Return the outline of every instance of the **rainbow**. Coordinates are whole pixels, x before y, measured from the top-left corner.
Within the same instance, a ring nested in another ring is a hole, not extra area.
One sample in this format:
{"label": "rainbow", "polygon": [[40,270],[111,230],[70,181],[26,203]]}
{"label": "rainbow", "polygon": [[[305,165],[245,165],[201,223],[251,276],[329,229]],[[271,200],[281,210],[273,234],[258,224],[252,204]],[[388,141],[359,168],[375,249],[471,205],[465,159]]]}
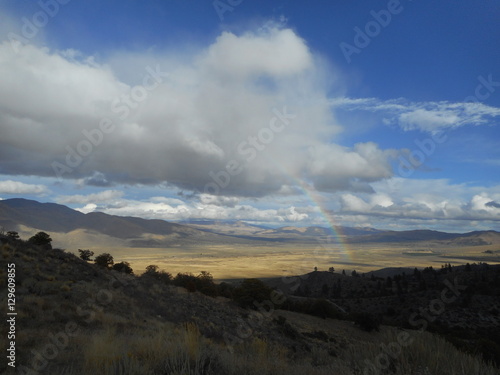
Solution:
{"label": "rainbow", "polygon": [[[271,159],[270,162],[274,164],[291,182],[290,186],[297,186],[309,199],[313,205],[317,207],[322,217],[332,231],[335,243],[339,245],[339,251],[342,260],[350,263],[353,258],[353,254],[344,239],[345,237],[341,232],[340,228],[336,226],[331,214],[327,211],[322,202],[323,198],[318,194],[316,189],[303,179],[294,176],[294,174],[287,171],[282,165]],[[331,244],[330,242],[323,244],[318,241],[318,248]]]}
{"label": "rainbow", "polygon": [[322,217],[332,231],[335,241],[339,246],[340,254],[343,260],[351,262],[352,256],[350,249],[348,245],[344,239],[345,237],[338,226],[336,226],[331,214],[324,208],[324,204],[322,202],[323,199],[311,185],[305,181],[297,178],[293,178],[300,189],[309,199],[313,205],[317,207]]}

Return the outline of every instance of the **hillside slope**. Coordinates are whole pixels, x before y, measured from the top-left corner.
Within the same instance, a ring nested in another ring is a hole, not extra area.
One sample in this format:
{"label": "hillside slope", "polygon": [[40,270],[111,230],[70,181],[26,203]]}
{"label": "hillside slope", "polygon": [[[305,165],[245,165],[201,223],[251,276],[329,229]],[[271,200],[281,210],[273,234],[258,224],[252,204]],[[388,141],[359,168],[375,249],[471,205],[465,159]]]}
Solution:
{"label": "hillside slope", "polygon": [[[203,231],[183,225],[168,222],[163,220],[145,219],[134,217],[125,217],[110,215],[98,212],[85,214],[62,205],[51,203],[40,203],[36,201],[23,199],[9,199],[0,201],[0,225],[8,230],[20,230],[20,226],[48,232],[69,233],[79,230],[84,230],[91,233],[98,233],[106,236],[128,241],[129,246],[136,247],[162,247],[180,243],[236,243],[245,241],[240,239]],[[151,239],[152,235],[156,235],[155,239]]]}
{"label": "hillside slope", "polygon": [[[318,318],[279,309],[281,303],[272,297],[259,311],[243,309],[227,298],[213,298],[175,286],[161,278],[129,275],[95,266],[59,249],[42,249],[25,242],[0,236],[0,255],[3,264],[15,269],[16,318],[18,323],[15,329],[15,358],[17,369],[23,373],[45,373],[53,375],[114,374],[150,375],[171,374],[212,374],[223,375],[242,374],[340,374],[351,375],[386,369],[377,362],[378,355],[385,355],[379,344],[400,343],[400,350],[390,361],[395,374],[407,374],[420,372],[442,374],[492,375],[498,372],[477,358],[461,353],[438,337],[427,333],[416,334],[382,326],[379,332],[365,332],[346,321]],[[6,306],[7,268],[2,266],[0,278],[1,302]],[[14,374],[3,355],[0,364],[0,373]],[[8,348],[6,340],[1,340],[0,348],[5,354]]]}

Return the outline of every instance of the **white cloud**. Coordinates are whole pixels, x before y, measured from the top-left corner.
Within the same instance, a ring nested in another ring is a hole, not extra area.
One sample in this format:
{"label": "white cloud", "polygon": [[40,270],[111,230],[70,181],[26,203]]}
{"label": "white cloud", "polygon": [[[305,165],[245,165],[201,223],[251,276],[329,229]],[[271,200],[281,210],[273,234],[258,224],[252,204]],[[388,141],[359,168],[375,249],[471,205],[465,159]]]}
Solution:
{"label": "white cloud", "polygon": [[202,61],[204,66],[222,77],[246,79],[250,76],[257,76],[266,75],[270,77],[285,77],[295,74],[301,74],[305,70],[313,67],[312,57],[304,41],[297,36],[292,30],[271,28],[266,30],[259,34],[249,33],[239,37],[229,32],[224,32],[208,50]]}
{"label": "white cloud", "polygon": [[423,130],[428,132],[432,132],[440,129],[459,126],[460,122],[460,118],[457,114],[450,111],[429,110],[421,109],[417,109],[410,112],[404,113],[399,116],[399,122],[405,130]]}
{"label": "white cloud", "polygon": [[49,191],[47,187],[43,185],[37,184],[27,184],[22,182],[10,180],[6,180],[4,181],[0,181],[0,193],[5,194],[20,195],[24,194],[43,195],[48,193]]}
{"label": "white cloud", "polygon": [[340,198],[341,208],[337,213],[344,215],[364,215],[365,217],[399,219],[411,219],[415,222],[423,223],[430,220],[449,221],[457,220],[469,223],[476,220],[484,221],[492,223],[500,221],[500,210],[497,202],[500,201],[500,186],[492,187],[488,189],[481,187],[469,187],[463,184],[450,184],[448,180],[443,179],[427,180],[415,180],[399,178],[393,178],[386,181],[372,184],[376,193],[365,197],[353,194],[341,194]]}
{"label": "white cloud", "polygon": [[384,124],[396,124],[405,130],[419,130],[432,133],[469,125],[477,126],[491,123],[495,118],[500,116],[500,108],[490,106],[480,103],[458,102],[456,103],[444,101],[434,102],[410,102],[403,99],[387,100],[385,101],[374,98],[349,98],[341,97],[330,100],[331,107],[352,111],[366,111],[380,113],[383,117]]}
{"label": "white cloud", "polygon": [[483,193],[476,195],[472,198],[471,203],[471,208],[476,211],[480,212],[484,211],[484,212],[497,217],[500,219],[500,205],[491,197],[486,193]]}
{"label": "white cloud", "polygon": [[305,213],[298,212],[297,208],[293,206],[290,206],[292,207],[282,209],[278,211],[279,215],[279,221],[297,222],[304,221],[308,219],[309,215]]}
{"label": "white cloud", "polygon": [[352,191],[371,191],[371,187],[365,182],[370,182],[375,181],[392,176],[392,169],[389,160],[397,155],[396,150],[380,150],[376,144],[371,142],[365,143],[358,143],[351,150],[335,145],[320,145],[310,149],[311,155],[311,160],[308,166],[316,189],[323,191],[347,190]]}
{"label": "white cloud", "polygon": [[259,202],[253,201],[252,205],[240,202],[241,199],[216,196],[202,195],[196,198],[192,197],[192,201],[158,196],[140,200],[123,198],[123,194],[118,191],[105,191],[101,193],[73,196],[59,197],[58,203],[83,204],[77,210],[84,213],[95,212],[103,212],[110,215],[142,217],[148,219],[160,219],[170,221],[176,221],[194,219],[221,220],[243,220],[276,225],[284,223],[298,223],[306,226],[311,217],[307,212],[312,212],[309,207],[300,207],[280,205],[280,208],[269,208],[267,202]]}
{"label": "white cloud", "polygon": [[63,204],[91,204],[95,203],[108,202],[114,199],[121,198],[124,194],[123,192],[116,190],[107,190],[102,192],[86,195],[80,195],[60,196],[56,198],[56,202]]}
{"label": "white cloud", "polygon": [[75,210],[86,214],[87,213],[93,212],[96,210],[97,206],[96,204],[90,203],[81,208],[78,208]]}
{"label": "white cloud", "polygon": [[[112,58],[109,65],[96,63],[91,56],[83,56],[75,51],[56,52],[30,45],[14,53],[8,43],[0,44],[0,74],[7,80],[0,88],[0,170],[7,175],[55,176],[55,161],[63,178],[78,179],[83,185],[110,186],[114,184],[168,185],[191,191],[214,193],[204,188],[215,180],[209,175],[227,176],[228,163],[238,163],[238,173],[232,173],[229,183],[219,184],[219,194],[227,196],[265,196],[282,191],[290,182],[290,176],[312,181],[319,190],[332,191],[347,189],[369,191],[369,183],[393,175],[388,162],[391,152],[380,150],[376,144],[366,143],[347,148],[331,144],[342,128],[337,122],[326,99],[330,87],[325,87],[325,78],[331,74],[293,30],[268,27],[263,30],[238,35],[224,32],[210,45],[195,51],[168,51],[163,54],[120,54],[121,70],[113,67],[119,64]],[[112,120],[110,133],[98,131],[102,119]],[[143,83],[142,77],[146,78],[150,91],[134,85]],[[154,88],[156,79],[162,83]]]}
{"label": "white cloud", "polygon": [[204,194],[200,194],[199,198],[201,203],[207,205],[225,206],[230,207],[234,207],[239,203],[240,199],[235,197],[216,196],[214,195]]}

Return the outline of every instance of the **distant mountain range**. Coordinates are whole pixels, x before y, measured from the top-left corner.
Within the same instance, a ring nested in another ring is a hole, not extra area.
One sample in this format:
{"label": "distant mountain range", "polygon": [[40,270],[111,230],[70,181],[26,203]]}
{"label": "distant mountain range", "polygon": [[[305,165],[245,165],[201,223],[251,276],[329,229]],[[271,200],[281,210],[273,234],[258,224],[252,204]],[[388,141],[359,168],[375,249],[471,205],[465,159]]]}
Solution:
{"label": "distant mountain range", "polygon": [[500,232],[492,231],[477,231],[465,233],[451,233],[429,230],[394,231],[377,229],[368,227],[353,227],[337,226],[328,228],[315,226],[307,227],[297,227],[289,226],[277,228],[268,228],[254,225],[239,221],[235,222],[221,221],[199,221],[190,222],[190,226],[201,230],[251,239],[262,239],[278,241],[305,242],[309,243],[315,242],[319,239],[331,243],[339,242],[356,243],[383,243],[433,241],[445,241],[462,245],[486,245],[492,243],[500,242]]}
{"label": "distant mountain range", "polygon": [[22,226],[48,232],[65,233],[71,233],[83,230],[88,234],[100,234],[119,239],[126,240],[128,245],[144,247],[159,247],[185,240],[215,242],[220,241],[219,236],[192,228],[188,226],[172,223],[162,220],[149,220],[133,217],[121,217],[97,212],[85,214],[63,205],[51,203],[41,203],[36,201],[23,199],[9,199],[0,201],[0,225],[6,230],[21,230]]}
{"label": "distant mountain range", "polygon": [[246,244],[267,242],[314,243],[318,241],[359,243],[441,241],[464,245],[484,245],[492,243],[500,243],[500,233],[495,231],[481,231],[465,233],[449,233],[429,230],[389,231],[370,228],[335,227],[334,229],[321,227],[297,227],[289,226],[278,228],[272,228],[250,224],[240,221],[193,221],[178,223],[173,223],[157,219],[151,220],[134,217],[121,217],[98,212],[85,214],[63,205],[51,203],[42,203],[32,200],[16,198],[0,201],[0,226],[7,230],[33,229],[59,233],[84,232],[88,234],[99,234],[125,241],[128,246],[137,247],[160,247],[184,244]]}

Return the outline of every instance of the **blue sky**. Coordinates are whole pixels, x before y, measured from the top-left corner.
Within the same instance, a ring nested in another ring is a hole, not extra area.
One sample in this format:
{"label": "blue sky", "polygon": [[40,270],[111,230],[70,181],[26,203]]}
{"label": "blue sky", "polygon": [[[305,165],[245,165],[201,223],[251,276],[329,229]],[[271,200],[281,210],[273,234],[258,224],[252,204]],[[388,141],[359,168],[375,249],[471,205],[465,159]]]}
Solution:
{"label": "blue sky", "polygon": [[239,220],[270,225],[345,225],[397,229],[424,228],[453,231],[497,229],[500,218],[500,25],[500,5],[494,1],[359,1],[355,2],[243,1],[22,1],[0,1],[0,42],[0,198],[23,197],[66,204],[84,212],[93,211],[171,220],[204,219]]}

